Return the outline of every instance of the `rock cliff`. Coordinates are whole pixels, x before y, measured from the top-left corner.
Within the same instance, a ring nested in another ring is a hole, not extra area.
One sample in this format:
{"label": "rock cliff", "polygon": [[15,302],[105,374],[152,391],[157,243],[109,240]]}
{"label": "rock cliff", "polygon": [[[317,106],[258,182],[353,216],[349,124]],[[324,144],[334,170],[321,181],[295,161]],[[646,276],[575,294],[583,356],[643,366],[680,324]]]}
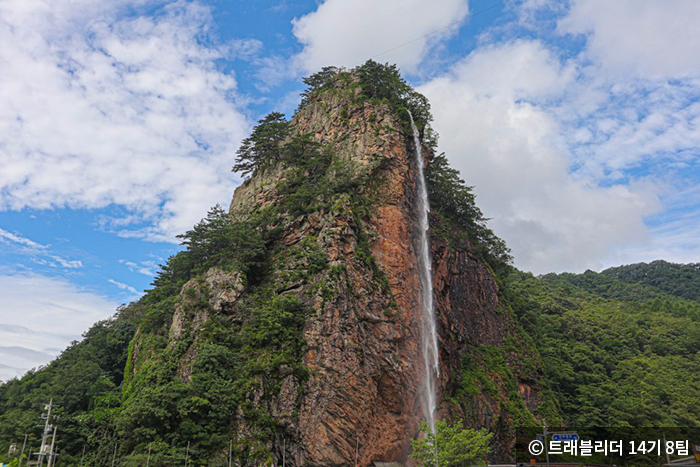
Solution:
{"label": "rock cliff", "polygon": [[[298,403],[298,419],[286,427],[283,435],[289,437],[287,458],[299,465],[348,465],[358,458],[360,465],[369,465],[371,461],[404,459],[408,454],[411,440],[418,432],[420,410],[418,389],[421,381],[419,287],[412,236],[414,217],[412,200],[415,183],[410,152],[401,124],[390,106],[355,101],[361,89],[349,90],[348,83],[339,82],[338,86],[324,92],[297,114],[290,122],[295,132],[311,135],[324,145],[333,147],[333,154],[350,173],[350,178],[371,182],[357,188],[371,202],[365,215],[344,196],[339,196],[333,208],[294,219],[285,226],[280,242],[286,248],[293,248],[305,239],[312,239],[327,255],[329,268],[311,280],[285,284],[286,293],[313,296],[313,317],[304,325],[304,338],[307,348],[303,358],[310,374],[301,399],[295,402],[296,384],[291,378],[283,384],[278,405],[280,411],[292,411]],[[277,204],[281,195],[273,190],[266,192],[254,176],[237,190],[231,204],[231,213],[235,216],[266,203]],[[324,299],[312,292],[324,280],[333,291]]]}
{"label": "rock cliff", "polygon": [[[232,400],[237,404],[226,424],[235,441],[235,452],[242,462],[267,462],[290,465],[370,465],[376,461],[408,461],[412,439],[419,435],[421,388],[424,372],[421,348],[420,284],[416,264],[416,175],[413,141],[402,108],[388,99],[369,98],[358,73],[339,72],[312,92],[288,124],[287,147],[297,148],[284,159],[260,167],[235,191],[226,222],[246,223],[256,218],[255,229],[265,231],[261,264],[256,274],[236,263],[206,268],[187,281],[171,302],[172,318],[166,318],[167,339],[156,346],[145,329],[139,329],[130,353],[130,376],[124,393],[136,396],[150,379],[142,375],[149,366],[168,360],[177,383],[191,391],[203,370],[206,352],[228,340],[242,349],[230,357],[235,362],[249,358],[257,363],[231,363],[245,369],[246,380],[234,371],[224,380],[240,389]],[[463,419],[466,426],[485,427],[497,434],[491,456],[495,461],[508,459],[515,425],[535,422],[533,415],[542,402],[538,381],[540,371],[535,353],[519,333],[508,306],[501,300],[496,279],[460,227],[436,210],[430,221],[441,369],[438,391],[440,417]],[[262,310],[275,310],[263,328],[258,322]],[[253,330],[260,346],[238,341]],[[422,148],[428,162],[434,156],[431,143]],[[279,338],[280,326],[296,332]],[[422,119],[422,132],[428,135],[427,119]]]}

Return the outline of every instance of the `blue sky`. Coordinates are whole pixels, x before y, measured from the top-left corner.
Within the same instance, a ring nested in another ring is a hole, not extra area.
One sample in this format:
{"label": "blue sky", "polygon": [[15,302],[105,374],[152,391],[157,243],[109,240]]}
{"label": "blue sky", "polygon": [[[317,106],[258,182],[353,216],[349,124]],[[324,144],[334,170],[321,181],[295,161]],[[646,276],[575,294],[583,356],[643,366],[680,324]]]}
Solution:
{"label": "blue sky", "polygon": [[700,131],[700,2],[693,0],[504,0],[372,0],[278,1],[41,0],[7,0],[0,6],[0,297],[0,380],[47,362],[92,323],[110,316],[117,305],[133,300],[148,287],[158,265],[178,249],[175,236],[192,226],[216,203],[227,205],[240,177],[230,172],[238,145],[258,118],[275,109],[291,115],[303,86],[301,78],[326,65],[354,67],[369,58],[398,64],[407,79],[431,100],[441,148],[474,190],[495,231],[513,248],[516,266],[533,272],[580,271],[661,258],[678,262],[700,262],[700,197],[698,160]]}

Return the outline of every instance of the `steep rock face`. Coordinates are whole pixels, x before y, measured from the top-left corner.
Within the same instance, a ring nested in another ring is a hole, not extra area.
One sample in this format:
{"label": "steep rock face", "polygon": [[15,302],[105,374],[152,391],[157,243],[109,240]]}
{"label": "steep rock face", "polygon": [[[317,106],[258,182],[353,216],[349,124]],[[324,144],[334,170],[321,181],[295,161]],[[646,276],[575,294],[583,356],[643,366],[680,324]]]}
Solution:
{"label": "steep rock face", "polygon": [[[412,141],[388,106],[351,105],[352,92],[338,92],[325,94],[294,117],[293,124],[298,132],[311,134],[322,143],[332,146],[336,157],[355,165],[355,170],[371,174],[371,179],[380,181],[374,194],[372,211],[365,221],[371,252],[388,285],[390,294],[378,290],[372,269],[357,259],[359,235],[351,219],[335,213],[322,213],[305,220],[302,225],[291,224],[283,237],[285,246],[292,246],[310,235],[321,240],[330,264],[343,267],[344,280],[334,282],[334,298],[315,303],[316,316],[308,321],[303,333],[308,346],[304,359],[311,375],[300,403],[298,420],[286,429],[294,442],[288,450],[298,465],[344,465],[358,460],[361,466],[376,460],[406,460],[410,450],[410,440],[417,435],[421,414],[419,393],[423,376],[420,332],[423,320],[415,245],[416,216],[414,202],[416,185]],[[479,348],[503,349],[508,342],[520,340],[513,315],[499,300],[497,283],[487,266],[470,253],[469,243],[432,234],[434,283],[439,322],[441,377],[438,387],[440,399],[458,394],[464,375],[464,359],[487,365],[478,355]],[[494,388],[478,387],[478,394],[462,395],[459,404],[442,403],[441,416],[464,419],[470,426],[497,431],[493,459],[507,459],[512,445],[513,413],[503,413],[502,404],[512,398],[509,376],[517,380],[518,396],[523,402],[519,409],[534,411],[541,402],[537,382],[537,368],[521,369],[519,352],[512,352],[505,357],[508,375],[492,374]],[[282,175],[278,172],[250,180],[236,192],[230,208],[234,215],[250,208],[253,198],[262,205],[275,202],[271,180]],[[429,148],[422,148],[428,160],[433,156]],[[434,215],[430,224],[444,222]],[[285,388],[282,394],[293,394],[291,388]],[[291,399],[281,404],[292,407]]]}
{"label": "steep rock face", "polygon": [[[312,103],[295,117],[293,124],[299,133],[311,133],[320,142],[333,145],[335,156],[347,162],[358,172],[368,171],[373,179],[382,181],[375,192],[375,202],[361,234],[353,218],[339,212],[318,214],[285,229],[283,244],[288,247],[310,237],[318,238],[332,268],[336,267],[342,278],[333,282],[333,297],[314,303],[316,314],[305,326],[304,335],[308,348],[303,360],[310,372],[299,409],[298,421],[286,429],[293,441],[287,449],[297,465],[349,465],[357,459],[360,465],[368,465],[375,460],[399,460],[407,458],[411,439],[417,434],[420,412],[418,391],[422,377],[420,342],[419,282],[412,239],[414,174],[401,125],[387,106],[350,106],[347,95],[332,95]],[[250,208],[250,199],[257,199],[259,203],[275,202],[261,188],[261,183],[253,179],[237,190],[231,205],[232,214]],[[359,242],[367,242],[388,290],[377,283],[377,272],[358,256]],[[279,405],[292,407],[293,401],[284,399],[294,391],[284,387]]]}
{"label": "steep rock face", "polygon": [[[197,382],[196,371],[211,371],[211,355],[228,355],[214,335],[239,345],[232,357],[215,357],[235,362],[224,376],[235,383],[239,404],[227,422],[238,457],[248,463],[285,461],[289,465],[371,465],[373,461],[408,461],[412,440],[419,434],[421,390],[424,373],[421,344],[422,312],[415,243],[417,223],[415,208],[416,176],[412,135],[391,104],[363,97],[353,76],[317,93],[289,123],[293,135],[310,135],[329,157],[317,156],[321,169],[291,161],[262,168],[236,190],[229,209],[230,219],[243,222],[257,216],[271,215],[264,228],[275,232],[265,247],[265,265],[253,285],[233,266],[212,268],[189,279],[175,296],[160,302],[159,310],[173,310],[165,331],[139,332],[132,345],[126,393],[129,397],[151,382],[175,378],[183,394]],[[535,421],[531,413],[540,403],[536,366],[522,365],[523,353],[511,347],[520,338],[508,307],[500,301],[496,281],[486,265],[476,257],[458,229],[436,214],[431,217],[431,238],[441,366],[438,397],[440,416],[461,419],[474,428],[486,427],[497,433],[492,458],[507,460],[515,418]],[[252,365],[246,365],[240,334],[259,342],[278,333],[274,320],[283,316],[292,324],[303,316],[300,332],[304,345],[298,348],[294,336],[285,335],[286,342],[268,341],[274,352],[266,354],[264,346],[250,347]],[[138,377],[142,368],[161,366],[158,351],[171,376]],[[304,182],[316,169],[323,174],[312,183]],[[248,326],[258,316],[275,319]],[[243,365],[246,381],[238,380],[238,366]],[[428,161],[433,156],[429,147],[422,147]],[[213,453],[221,460],[223,451]]]}
{"label": "steep rock face", "polygon": [[434,289],[439,318],[438,329],[442,370],[441,389],[444,400],[441,406],[441,416],[449,418],[459,418],[472,428],[485,428],[496,434],[491,449],[490,459],[494,462],[512,461],[515,427],[520,426],[536,426],[537,414],[544,400],[539,381],[542,373],[539,357],[528,337],[518,329],[515,318],[507,304],[500,299],[497,281],[487,265],[473,254],[468,241],[455,235],[439,216],[433,215],[431,219],[432,232],[431,245],[433,257]]}

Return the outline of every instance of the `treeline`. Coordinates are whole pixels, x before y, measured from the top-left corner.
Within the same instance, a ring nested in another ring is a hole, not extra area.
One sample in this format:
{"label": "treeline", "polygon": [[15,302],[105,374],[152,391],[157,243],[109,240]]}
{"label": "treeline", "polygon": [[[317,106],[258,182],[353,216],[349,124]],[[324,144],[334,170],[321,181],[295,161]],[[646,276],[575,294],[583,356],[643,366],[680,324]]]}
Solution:
{"label": "treeline", "polygon": [[700,300],[700,263],[678,264],[660,260],[649,263],[641,263],[611,268],[602,272],[603,275],[616,278],[625,283],[650,286],[675,296],[691,300]]}

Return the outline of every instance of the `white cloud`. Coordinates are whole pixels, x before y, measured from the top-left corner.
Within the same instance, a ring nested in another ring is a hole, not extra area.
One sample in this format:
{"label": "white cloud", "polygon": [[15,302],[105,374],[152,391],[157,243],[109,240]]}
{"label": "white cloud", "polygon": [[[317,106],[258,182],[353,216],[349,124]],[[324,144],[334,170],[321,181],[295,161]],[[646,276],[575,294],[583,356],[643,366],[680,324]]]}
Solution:
{"label": "white cloud", "polygon": [[0,85],[0,209],[72,207],[77,208],[100,208],[112,205],[125,206],[130,212],[128,225],[114,225],[121,234],[168,241],[195,223],[210,206],[228,200],[236,183],[230,171],[237,146],[250,124],[238,109],[235,77],[217,70],[216,60],[251,56],[259,47],[258,41],[243,41],[220,45],[209,45],[206,35],[211,19],[209,10],[197,3],[178,1],[168,4],[155,17],[134,15],[146,1],[99,2],[95,0],[7,0],[0,5],[0,60],[3,64]]}
{"label": "white cloud", "polygon": [[[464,19],[468,13],[467,0],[436,0],[429,2],[418,0],[387,0],[380,2],[369,0],[326,0],[313,12],[294,20],[294,36],[304,45],[304,49],[295,59],[296,64],[307,72],[313,72],[330,65],[351,67],[361,64],[370,58],[406,42],[414,41],[407,45],[377,57],[377,61],[395,63],[406,72],[413,72],[433,46],[456,31],[459,25],[454,23]],[[437,30],[441,32],[425,37],[421,37]]]}
{"label": "white cloud", "polygon": [[17,234],[14,234],[3,229],[0,229],[0,240],[5,241],[9,241],[32,249],[39,250],[45,250],[48,246],[39,244],[29,239]]}
{"label": "white cloud", "polygon": [[498,234],[504,237],[513,250],[517,266],[537,273],[600,267],[615,246],[628,242],[643,241],[647,234],[642,218],[660,208],[655,185],[640,181],[629,185],[599,186],[596,179],[585,173],[570,173],[572,159],[561,123],[555,116],[554,104],[574,82],[576,73],[574,65],[563,64],[538,41],[517,41],[512,43],[478,49],[453,68],[450,73],[419,88],[431,101],[441,147],[469,184],[474,185],[478,203],[489,217],[493,218],[490,224]]}
{"label": "white cloud", "polygon": [[55,255],[49,255],[49,257],[58,263],[61,267],[68,268],[79,268],[83,267],[82,261],[78,260],[67,260],[59,256]]}
{"label": "white cloud", "polygon": [[559,22],[559,30],[566,33],[583,34],[587,36],[587,49],[592,59],[600,63],[603,70],[621,76],[632,73],[648,78],[663,76],[683,77],[700,74],[700,2],[689,0],[614,0],[573,0],[567,16]]}
{"label": "white cloud", "polygon": [[[579,133],[581,140],[574,135],[569,136],[575,148],[577,162],[589,171],[600,170],[599,175],[614,181],[627,176],[626,171],[645,165],[652,167],[659,176],[675,166],[679,168],[698,158],[700,143],[700,104],[696,101],[700,88],[679,82],[667,82],[657,83],[637,80],[631,84],[621,82],[610,84],[585,78],[572,89],[567,97],[576,96],[559,109],[558,117],[569,124],[569,131]],[[598,100],[594,106],[576,105],[584,100],[591,89],[604,97]]]}
{"label": "white cloud", "polygon": [[650,218],[650,235],[647,241],[643,243],[626,245],[622,247],[613,261],[608,261],[607,266],[640,262],[647,262],[659,259],[680,263],[700,262],[700,187],[695,181],[686,181],[684,186],[670,183],[664,187],[663,199],[666,210]]}
{"label": "white cloud", "polygon": [[[693,26],[700,21],[700,3],[683,0],[654,1],[642,0],[622,0],[610,3],[597,0],[573,0],[558,21],[558,32],[562,34],[582,34],[586,41],[576,60],[580,65],[581,77],[567,93],[567,101],[559,110],[557,117],[566,124],[576,164],[598,177],[605,177],[610,181],[625,180],[629,170],[644,167],[658,177],[666,177],[669,170],[680,168],[698,158],[700,143],[700,106],[697,101],[700,90],[700,29]],[[525,2],[525,10],[535,11],[540,8],[553,8],[549,0]]]}
{"label": "white cloud", "polygon": [[54,267],[70,268],[70,269],[83,267],[82,261],[78,260],[67,260],[60,256],[51,253],[49,249],[51,245],[42,245],[21,235],[0,229],[0,243],[8,244],[14,247],[11,251],[14,253],[18,253],[30,256],[37,263]]}
{"label": "white cloud", "polygon": [[157,263],[153,261],[142,261],[138,263],[121,259],[120,258],[119,263],[127,266],[131,272],[135,272],[134,271],[147,276],[154,276],[159,267]]}
{"label": "white cloud", "polygon": [[117,304],[89,291],[81,289],[64,280],[38,275],[5,275],[0,275],[0,295],[4,298],[0,302],[0,361],[9,368],[0,368],[0,380],[7,379],[22,373],[31,368],[48,363],[51,359],[56,357],[71,341],[80,339],[81,334],[97,321],[107,318],[116,312]]}
{"label": "white cloud", "polygon": [[108,279],[108,282],[114,285],[120,289],[120,290],[124,290],[129,292],[137,296],[139,295],[139,292],[133,287],[126,284],[112,279]]}
{"label": "white cloud", "polygon": [[531,40],[496,44],[492,35],[482,36],[482,45],[443,76],[428,83],[422,89],[431,98],[442,147],[474,188],[495,230],[507,240],[514,250],[516,265],[536,272],[577,270],[662,258],[686,262],[700,260],[694,218],[700,202],[700,192],[678,187],[697,184],[694,173],[700,146],[700,30],[695,26],[700,20],[700,3],[688,1],[620,0],[612,3],[601,0],[573,0],[567,4],[545,0],[526,0],[517,7],[519,17],[509,30],[509,38],[518,33],[512,27],[516,24],[540,33],[554,22],[560,35],[580,35],[585,40],[580,52],[562,61],[563,49]]}
{"label": "white cloud", "polygon": [[641,262],[649,262],[660,259],[678,263],[696,263],[700,261],[700,215],[693,213],[684,215],[658,226],[651,227],[649,241],[628,245],[622,245],[615,255],[604,262],[605,267],[617,266],[621,264],[629,264]]}

